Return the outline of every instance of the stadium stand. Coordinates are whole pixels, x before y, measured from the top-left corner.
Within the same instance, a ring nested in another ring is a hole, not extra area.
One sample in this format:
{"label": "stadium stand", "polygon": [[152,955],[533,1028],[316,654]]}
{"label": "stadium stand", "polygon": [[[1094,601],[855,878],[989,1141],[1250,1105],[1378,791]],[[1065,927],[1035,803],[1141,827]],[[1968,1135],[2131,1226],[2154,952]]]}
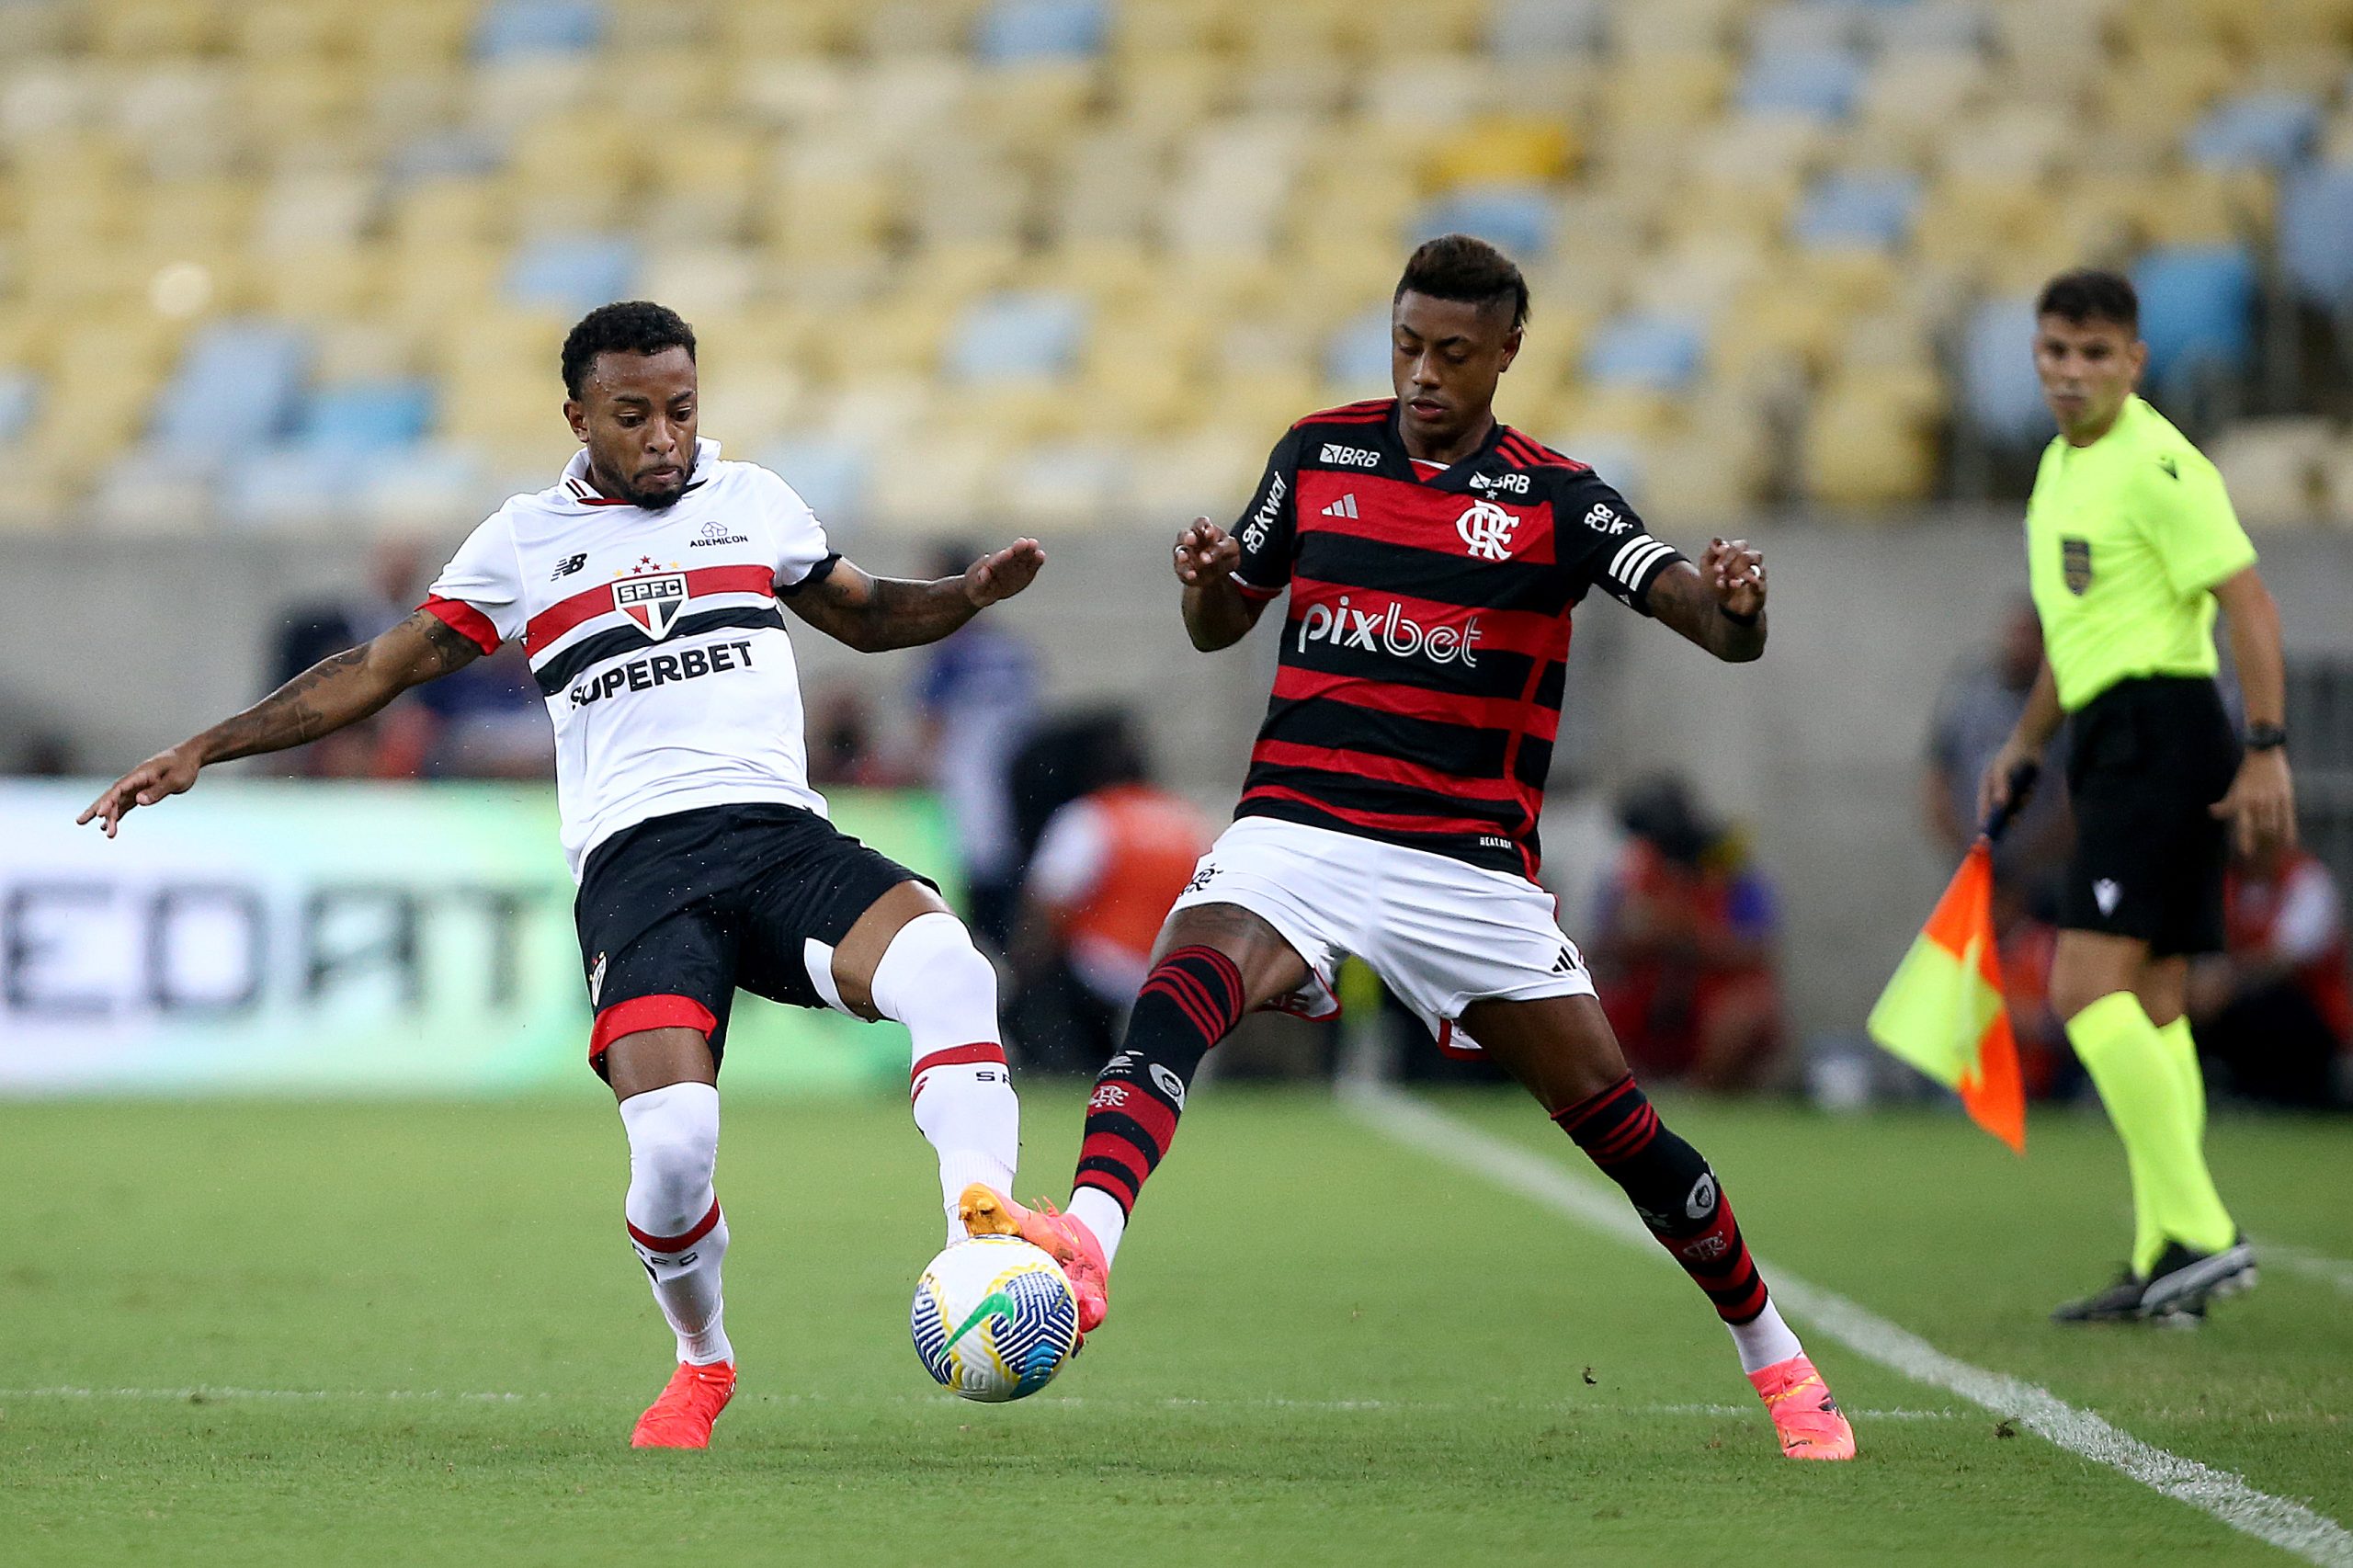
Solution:
{"label": "stadium stand", "polygon": [[[2321,406],[2353,346],[2353,0],[1401,0],[1397,5],[1228,0],[0,0],[0,439],[25,453],[72,452],[0,501],[7,525],[45,528],[84,512],[122,528],[298,527],[332,495],[341,526],[406,527],[424,494],[472,512],[561,458],[549,363],[565,317],[637,291],[674,301],[703,327],[715,429],[737,450],[779,457],[849,525],[923,528],[968,508],[1029,508],[1089,525],[1222,507],[1300,408],[1383,390],[1382,305],[1406,244],[1455,227],[1490,236],[1519,256],[1536,290],[1535,332],[1503,410],[1555,445],[1602,444],[1652,494],[1731,515],[1774,503],[1896,510],[1987,482],[1953,450],[2032,447],[2045,425],[2025,369],[2017,298],[2067,264],[2131,265],[2147,294],[2157,387],[2194,420]],[[2347,440],[2335,426],[2297,437],[2294,493],[2336,509]],[[177,458],[227,439],[267,454],[229,474]],[[885,460],[911,426],[934,431],[921,479]]]}

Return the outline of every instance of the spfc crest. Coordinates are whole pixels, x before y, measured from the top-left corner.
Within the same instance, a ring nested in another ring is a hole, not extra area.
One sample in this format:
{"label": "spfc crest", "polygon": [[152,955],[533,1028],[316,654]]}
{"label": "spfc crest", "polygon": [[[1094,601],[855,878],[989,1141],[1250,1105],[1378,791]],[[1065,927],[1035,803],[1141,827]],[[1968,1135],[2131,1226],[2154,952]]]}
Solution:
{"label": "spfc crest", "polygon": [[657,642],[669,635],[688,597],[687,581],[683,572],[622,578],[612,584],[613,604]]}
{"label": "spfc crest", "polygon": [[2086,592],[2093,576],[2090,541],[2082,539],[2065,538],[2061,540],[2063,583],[2070,592],[2080,597]]}

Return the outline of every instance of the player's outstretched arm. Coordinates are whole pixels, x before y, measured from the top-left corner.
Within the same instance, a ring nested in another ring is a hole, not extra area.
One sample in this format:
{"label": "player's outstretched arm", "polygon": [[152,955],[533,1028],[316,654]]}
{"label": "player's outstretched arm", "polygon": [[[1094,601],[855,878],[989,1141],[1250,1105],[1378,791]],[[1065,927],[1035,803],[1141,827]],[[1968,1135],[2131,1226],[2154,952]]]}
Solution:
{"label": "player's outstretched arm", "polygon": [[1765,617],[1767,581],[1761,552],[1748,547],[1744,540],[1713,540],[1699,563],[1678,562],[1658,575],[1648,589],[1646,605],[1654,616],[1690,641],[1725,662],[1748,662],[1762,656],[1768,636]]}
{"label": "player's outstretched arm", "polygon": [[421,609],[370,642],[324,659],[248,709],[141,764],[105,790],[77,819],[78,824],[97,821],[108,837],[115,837],[120,819],[132,810],[189,790],[202,766],[285,749],[315,740],[377,712],[402,691],[458,669],[480,656],[479,647],[435,616]]}
{"label": "player's outstretched arm", "polygon": [[1179,537],[1175,547],[1174,570],[1183,586],[1182,614],[1190,641],[1199,651],[1217,651],[1239,642],[1254,626],[1264,608],[1264,601],[1249,598],[1235,586],[1231,576],[1241,561],[1241,542],[1205,517],[1198,517]]}
{"label": "player's outstretched arm", "polygon": [[1025,538],[974,562],[961,576],[925,581],[876,577],[843,559],[819,580],[780,598],[802,621],[860,652],[880,652],[930,643],[949,635],[984,608],[1026,590],[1044,563],[1045,554],[1037,540]]}

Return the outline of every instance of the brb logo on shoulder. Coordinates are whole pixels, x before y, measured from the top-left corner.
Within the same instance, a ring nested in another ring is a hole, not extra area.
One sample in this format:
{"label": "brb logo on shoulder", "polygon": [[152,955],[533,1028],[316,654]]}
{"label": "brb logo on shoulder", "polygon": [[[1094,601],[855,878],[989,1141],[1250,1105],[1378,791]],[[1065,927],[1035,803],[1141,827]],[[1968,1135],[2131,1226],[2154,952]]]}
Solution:
{"label": "brb logo on shoulder", "polygon": [[617,580],[612,585],[614,606],[657,641],[668,637],[688,597],[686,575],[679,571],[653,575],[633,575]]}

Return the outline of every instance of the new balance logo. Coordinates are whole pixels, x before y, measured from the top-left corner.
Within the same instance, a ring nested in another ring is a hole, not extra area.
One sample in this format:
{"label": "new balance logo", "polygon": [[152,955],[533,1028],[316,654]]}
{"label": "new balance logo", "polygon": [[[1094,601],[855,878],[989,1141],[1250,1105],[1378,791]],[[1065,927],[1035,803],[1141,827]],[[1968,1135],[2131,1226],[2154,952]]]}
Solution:
{"label": "new balance logo", "polygon": [[1322,509],[1323,516],[1354,519],[1358,517],[1356,497],[1351,493],[1344,495],[1338,500]]}
{"label": "new balance logo", "polygon": [[551,574],[551,581],[576,573],[584,568],[587,557],[585,553],[576,553],[561,560]]}
{"label": "new balance logo", "polygon": [[2120,884],[2113,879],[2099,879],[2093,883],[2093,891],[2096,903],[2103,917],[2112,915],[2120,900],[2121,891]]}

